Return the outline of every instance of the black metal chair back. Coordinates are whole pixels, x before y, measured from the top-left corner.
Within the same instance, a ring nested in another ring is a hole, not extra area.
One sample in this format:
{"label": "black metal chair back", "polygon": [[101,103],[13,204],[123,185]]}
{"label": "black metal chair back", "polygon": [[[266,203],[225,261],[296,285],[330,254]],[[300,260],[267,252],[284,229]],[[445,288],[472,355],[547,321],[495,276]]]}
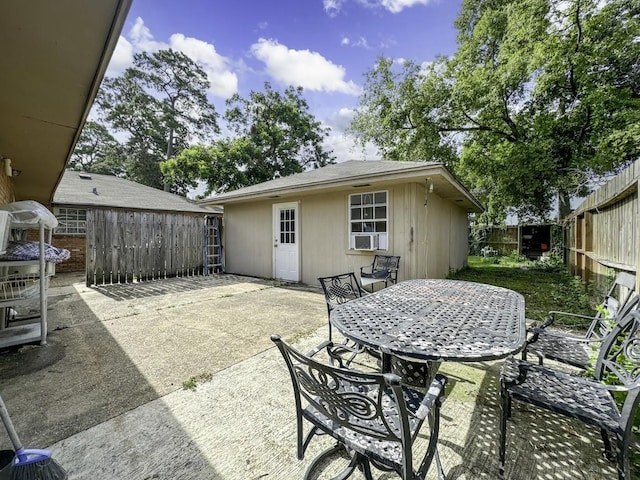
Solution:
{"label": "black metal chair back", "polygon": [[400,256],[389,256],[375,255],[373,263],[373,272],[383,271],[387,271],[393,273],[397,273],[398,267],[399,269]]}
{"label": "black metal chair back", "polygon": [[[356,298],[362,297],[363,292],[353,271],[342,274],[318,278],[324,292],[328,316],[336,305],[345,303]],[[332,340],[332,331],[331,324],[329,324],[329,339]]]}
{"label": "black metal chair back", "polygon": [[618,272],[614,281],[601,303],[599,308],[585,335],[586,338],[603,338],[611,329],[611,324],[610,319],[616,317],[625,307],[634,294],[636,281],[636,276],[625,272]]}
{"label": "black metal chair back", "polygon": [[[312,437],[323,432],[337,440],[341,449],[347,446],[353,460],[348,469],[362,468],[366,478],[371,479],[370,462],[381,468],[395,471],[405,480],[423,479],[436,453],[439,420],[440,398],[444,392],[445,376],[437,375],[426,394],[401,386],[401,378],[394,374],[368,373],[334,367],[317,361],[299,352],[275,334],[270,338],[277,345],[287,365],[293,385],[297,418],[297,455],[301,460]],[[431,433],[427,450],[418,470],[414,471],[412,445],[425,418],[429,418]],[[340,449],[334,446],[317,457],[307,471],[306,480],[316,465]],[[303,419],[309,421],[313,427],[303,439]],[[439,473],[443,477],[440,462],[437,458]]]}

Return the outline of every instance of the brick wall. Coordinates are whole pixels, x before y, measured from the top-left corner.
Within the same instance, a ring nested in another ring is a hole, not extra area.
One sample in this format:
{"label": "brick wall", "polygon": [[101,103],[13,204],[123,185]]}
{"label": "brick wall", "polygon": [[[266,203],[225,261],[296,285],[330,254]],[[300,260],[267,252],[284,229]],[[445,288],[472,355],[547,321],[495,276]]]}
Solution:
{"label": "brick wall", "polygon": [[[5,204],[10,203],[14,201],[14,192],[13,181],[11,177],[7,177],[4,173],[3,169],[0,169],[0,204]],[[0,166],[4,165],[0,161]]]}
{"label": "brick wall", "polygon": [[70,251],[71,257],[66,261],[56,265],[56,272],[81,272],[85,271],[86,250],[86,240],[84,236],[57,235],[53,235],[52,242],[53,245],[59,248],[64,248]]}

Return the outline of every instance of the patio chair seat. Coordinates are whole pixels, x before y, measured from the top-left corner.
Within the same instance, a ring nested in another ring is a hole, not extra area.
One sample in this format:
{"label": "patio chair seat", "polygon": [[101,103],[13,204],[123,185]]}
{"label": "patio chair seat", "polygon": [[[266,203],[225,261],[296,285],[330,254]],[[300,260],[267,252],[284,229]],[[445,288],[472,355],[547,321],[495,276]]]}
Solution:
{"label": "patio chair seat", "polygon": [[[620,415],[614,400],[606,386],[587,378],[573,375],[543,366],[531,364],[525,361],[509,358],[503,365],[501,375],[505,382],[509,382],[508,390],[512,398],[532,404],[582,421],[614,433],[622,433],[620,429]],[[519,384],[516,382],[520,372],[520,367],[526,369],[526,381]]]}
{"label": "patio chair seat", "polygon": [[597,353],[592,346],[592,342],[585,342],[584,337],[570,334],[565,334],[555,335],[550,332],[546,332],[537,338],[536,342],[528,345],[527,352],[533,354],[541,359],[548,359],[556,361],[579,368],[586,369],[592,364]]}
{"label": "patio chair seat", "polygon": [[[385,288],[390,283],[394,284],[397,283],[397,277],[399,266],[400,256],[375,255],[373,261],[370,265],[365,266],[360,268],[360,280],[362,287],[369,292],[373,292],[373,285],[376,283],[384,283]],[[370,291],[365,288],[366,286],[370,286]]]}
{"label": "patio chair seat", "polygon": [[561,332],[551,331],[547,328],[534,328],[530,330],[534,335],[528,341],[522,356],[525,361],[528,353],[538,356],[539,364],[543,364],[544,359],[549,359],[579,368],[586,369],[593,367],[599,349],[607,334],[617,322],[624,318],[627,314],[640,306],[640,296],[636,295],[626,299],[624,304],[617,312],[614,319],[602,320],[603,328],[596,334],[580,336]]}

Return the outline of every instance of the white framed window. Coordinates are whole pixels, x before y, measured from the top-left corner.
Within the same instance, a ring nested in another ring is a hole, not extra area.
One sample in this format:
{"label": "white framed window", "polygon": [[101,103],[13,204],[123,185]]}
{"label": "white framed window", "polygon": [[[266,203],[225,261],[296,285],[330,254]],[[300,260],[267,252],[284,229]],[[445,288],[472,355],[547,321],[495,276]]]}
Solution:
{"label": "white framed window", "polygon": [[389,211],[388,206],[388,191],[376,191],[349,195],[349,248],[356,250],[387,250],[388,246]]}
{"label": "white framed window", "polygon": [[55,234],[70,235],[82,235],[86,234],[86,209],[61,207],[54,207],[54,213],[59,223],[55,230]]}

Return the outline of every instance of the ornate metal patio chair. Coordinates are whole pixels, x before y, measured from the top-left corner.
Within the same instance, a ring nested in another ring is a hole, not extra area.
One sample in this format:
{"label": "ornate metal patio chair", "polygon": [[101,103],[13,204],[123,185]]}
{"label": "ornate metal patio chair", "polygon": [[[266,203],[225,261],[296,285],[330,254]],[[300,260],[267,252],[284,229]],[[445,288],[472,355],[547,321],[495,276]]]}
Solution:
{"label": "ornate metal patio chair", "polygon": [[389,283],[397,284],[397,275],[399,267],[400,256],[391,256],[375,255],[373,262],[369,265],[360,268],[360,278],[362,286],[366,291],[369,285],[372,293],[375,285],[373,284],[383,282],[386,288]]}
{"label": "ornate metal patio chair", "polygon": [[[309,444],[315,435],[328,434],[336,440],[336,444],[318,455],[307,469],[304,479],[308,480],[318,464],[331,456],[344,450],[352,457],[349,465],[333,479],[345,480],[359,467],[362,471],[366,480],[373,480],[371,466],[386,471],[395,471],[404,480],[423,480],[435,457],[439,480],[445,479],[437,451],[440,406],[446,380],[444,376],[438,374],[425,394],[401,385],[401,379],[394,374],[366,373],[335,367],[321,363],[299,352],[286,343],[276,334],[270,338],[278,347],[287,365],[293,385],[297,418],[297,456],[301,461]],[[414,443],[426,418],[430,427],[430,437],[420,464],[414,469]],[[304,420],[309,421],[311,428],[304,437]]]}
{"label": "ornate metal patio chair", "polygon": [[[538,362],[541,366],[545,358],[585,369],[593,366],[593,354],[594,348],[598,348],[603,339],[615,323],[616,318],[620,319],[630,310],[637,307],[634,291],[636,280],[636,276],[623,272],[619,272],[605,297],[597,310],[597,314],[593,317],[564,312],[554,311],[549,312],[549,319],[542,325],[529,330],[532,335],[528,340],[522,355],[524,361],[529,353],[538,357]],[[590,319],[591,321],[586,333],[582,336],[550,331],[547,327],[552,325],[560,316],[577,319]]]}
{"label": "ornate metal patio chair", "polygon": [[[640,401],[640,312],[634,310],[625,315],[606,336],[600,348],[593,377],[576,376],[546,367],[511,358],[505,361],[501,374],[501,397],[502,405],[500,446],[499,453],[500,475],[504,476],[507,420],[512,414],[512,399],[527,403],[582,421],[587,424],[600,428],[606,456],[611,460],[617,459],[618,480],[630,480],[630,471],[628,453],[630,445],[637,442],[631,432]],[[615,436],[617,452],[614,458],[608,434]],[[612,392],[620,392],[624,397],[619,408]],[[606,385],[600,382],[605,380],[616,385]]]}
{"label": "ornate metal patio chair", "polygon": [[[364,293],[359,284],[354,273],[351,272],[332,276],[318,278],[324,292],[328,316],[330,316],[331,312],[335,306],[363,296]],[[365,347],[347,339],[343,342],[339,344],[334,344],[333,354],[337,354],[346,355],[344,363],[347,367],[352,362],[356,355],[365,352]],[[332,326],[329,321],[329,340],[333,342],[332,331]]]}

